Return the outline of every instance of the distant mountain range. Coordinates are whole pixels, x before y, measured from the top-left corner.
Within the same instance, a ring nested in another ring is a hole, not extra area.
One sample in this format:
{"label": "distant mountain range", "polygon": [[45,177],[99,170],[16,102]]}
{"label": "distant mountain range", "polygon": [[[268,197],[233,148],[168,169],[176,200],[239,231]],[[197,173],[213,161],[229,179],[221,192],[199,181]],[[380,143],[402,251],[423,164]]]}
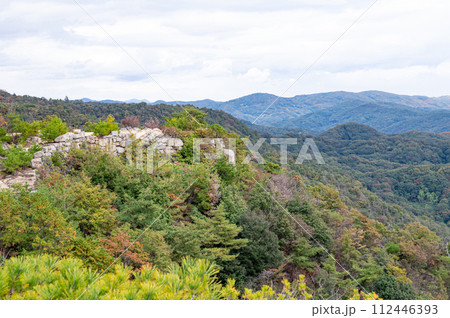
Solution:
{"label": "distant mountain range", "polygon": [[[295,96],[289,98],[263,93],[257,93],[224,102],[219,102],[207,99],[195,101],[158,101],[150,103],[146,100],[129,100],[124,103],[170,104],[191,104],[197,107],[222,110],[244,121],[251,123],[256,120],[255,124],[267,127],[298,129],[305,131],[322,132],[340,124],[352,122],[368,125],[384,133],[398,133],[413,130],[417,130],[440,133],[450,131],[450,96],[438,97],[415,96],[399,95],[377,91],[367,91],[358,93],[344,92],[335,92]],[[120,102],[108,100],[107,103]],[[92,100],[82,99],[87,102]]]}
{"label": "distant mountain range", "polygon": [[86,102],[91,102],[110,103],[124,103],[128,104],[141,103],[151,104],[151,102],[145,99],[140,100],[138,99],[131,99],[124,101],[112,100],[108,99],[104,100],[93,100],[89,98],[82,98],[81,101]]}

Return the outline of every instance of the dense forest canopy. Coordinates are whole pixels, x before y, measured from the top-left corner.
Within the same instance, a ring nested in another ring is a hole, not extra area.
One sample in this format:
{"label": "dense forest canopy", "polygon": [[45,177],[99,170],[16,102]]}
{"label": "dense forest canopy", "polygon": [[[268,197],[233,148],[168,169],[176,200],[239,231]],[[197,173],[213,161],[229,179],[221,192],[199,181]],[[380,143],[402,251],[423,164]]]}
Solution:
{"label": "dense forest canopy", "polygon": [[[450,186],[450,140],[447,135],[417,132],[412,132],[390,135],[380,133],[370,127],[358,124],[351,123],[338,126],[325,132],[314,138],[326,161],[326,165],[314,169],[318,171],[328,171],[334,175],[339,174],[342,178],[355,179],[362,183],[364,187],[381,198],[386,202],[398,205],[410,214],[410,221],[416,217],[422,222],[445,237],[449,236]],[[290,149],[293,157],[298,155],[302,142],[292,145]],[[296,134],[286,134],[285,137],[294,137],[304,141],[305,136]],[[328,181],[338,187],[342,180],[335,181],[331,177]]]}
{"label": "dense forest canopy", "polygon": [[[61,118],[66,122],[68,126],[76,128],[83,128],[86,122],[96,122],[103,119],[110,115],[118,119],[119,121],[128,116],[138,116],[143,126],[150,119],[157,119],[162,125],[165,117],[170,117],[174,112],[178,112],[183,109],[181,105],[169,105],[165,104],[149,105],[142,103],[134,104],[118,103],[90,102],[86,103],[80,100],[65,100],[38,98],[37,97],[12,95],[4,91],[0,90],[0,112],[6,113],[12,111],[18,114],[25,120],[30,122],[44,119],[48,116],[55,115]],[[219,124],[229,131],[237,133],[243,136],[252,136],[257,134],[244,124],[232,116],[222,111],[209,110],[206,119],[209,124]]]}

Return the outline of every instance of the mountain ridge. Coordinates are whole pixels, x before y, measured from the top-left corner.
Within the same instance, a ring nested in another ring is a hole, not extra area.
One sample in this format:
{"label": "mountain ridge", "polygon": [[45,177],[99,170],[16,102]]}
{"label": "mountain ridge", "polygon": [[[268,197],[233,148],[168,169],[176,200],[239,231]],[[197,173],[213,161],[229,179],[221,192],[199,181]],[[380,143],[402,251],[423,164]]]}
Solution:
{"label": "mountain ridge", "polygon": [[433,107],[443,109],[450,109],[450,95],[446,95],[437,97],[430,97],[423,95],[408,95],[398,94],[375,90],[368,90],[359,92],[337,91],[308,94],[301,94],[290,97],[282,97],[274,94],[258,92],[231,99],[227,101],[216,101],[212,99],[205,99],[190,101],[173,101],[157,100],[152,102],[147,99],[129,99],[124,101],[107,99],[105,100],[96,100],[88,98],[84,98],[78,99],[87,102],[103,102],[108,103],[112,102],[123,103],[139,103],[144,102],[150,104],[190,104],[194,105],[200,103],[225,104],[231,102],[252,99],[260,97],[270,98],[282,100],[299,100],[322,96],[331,96],[334,100],[346,97],[348,100],[350,96],[356,99],[361,99],[363,98],[369,101],[379,101],[390,97],[389,102],[393,99],[397,99],[399,104],[403,104],[412,107]]}
{"label": "mountain ridge", "polygon": [[[293,97],[280,97],[267,93],[256,93],[222,102],[206,99],[195,101],[157,101],[149,104],[154,105],[162,103],[170,105],[190,104],[200,108],[207,108],[224,111],[243,121],[267,127],[284,128],[295,128],[305,131],[323,132],[337,125],[352,122],[368,125],[384,133],[400,133],[415,129],[437,133],[450,131],[450,96],[435,97],[402,95],[373,90],[356,93],[341,91],[301,95],[297,95]],[[135,100],[145,102],[145,100]]]}
{"label": "mountain ridge", "polygon": [[[393,134],[416,130],[432,133],[444,133],[450,131],[450,97],[446,96],[435,98],[420,96],[397,95],[378,91],[367,91],[359,93],[352,93],[339,91],[326,93],[303,95],[287,98],[265,93],[257,93],[245,96],[225,102],[218,102],[208,99],[200,100],[196,102],[187,102],[177,101],[164,103],[173,106],[185,104],[190,104],[200,108],[205,108],[222,111],[240,120],[261,133],[276,131],[276,135],[293,132],[300,132],[313,135],[318,135],[335,126],[347,123],[354,123],[367,125],[383,133]],[[112,100],[95,101],[87,98],[76,101],[87,105],[91,104],[103,108],[110,104],[122,104],[137,107],[146,105],[158,107],[162,101],[150,103],[146,100],[131,99],[123,102]],[[3,92],[0,97],[0,102],[13,98],[11,94]],[[260,116],[275,100],[277,101],[264,114]],[[254,125],[255,118],[259,118]]]}

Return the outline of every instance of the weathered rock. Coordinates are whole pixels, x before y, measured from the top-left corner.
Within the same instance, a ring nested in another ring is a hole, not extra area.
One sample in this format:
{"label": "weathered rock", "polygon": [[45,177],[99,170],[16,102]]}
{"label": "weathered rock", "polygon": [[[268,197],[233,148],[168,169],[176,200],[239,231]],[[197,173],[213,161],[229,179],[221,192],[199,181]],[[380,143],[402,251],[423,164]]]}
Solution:
{"label": "weathered rock", "polygon": [[31,160],[31,167],[34,169],[38,169],[42,167],[43,163],[42,158],[36,158]]}
{"label": "weathered rock", "polygon": [[101,147],[106,147],[108,144],[108,140],[103,138],[104,139],[99,139],[98,141],[98,145]]}
{"label": "weathered rock", "polygon": [[36,144],[40,144],[42,143],[42,139],[40,137],[34,136],[30,138],[30,139],[31,144],[38,143]]}
{"label": "weathered rock", "polygon": [[34,188],[36,183],[36,174],[35,170],[28,168],[23,170],[12,175],[9,175],[0,180],[0,190],[3,189],[12,189],[16,185],[26,186],[27,184],[30,188]]}
{"label": "weathered rock", "polygon": [[230,149],[223,149],[223,151],[224,155],[228,158],[228,162],[233,165],[235,165],[236,160],[234,151]]}
{"label": "weathered rock", "polygon": [[[116,155],[124,153],[129,146],[135,141],[138,141],[142,147],[148,147],[152,145],[161,153],[171,155],[173,155],[183,147],[183,142],[181,139],[165,136],[159,128],[153,129],[147,128],[143,129],[135,128],[123,128],[118,131],[113,131],[110,135],[102,137],[97,137],[91,132],[86,132],[78,130],[65,134],[56,138],[54,142],[43,146],[42,151],[35,153],[34,159],[41,159],[33,161],[33,166],[38,167],[42,162],[42,158],[49,157],[56,152],[67,152],[72,148],[79,148],[84,144],[90,147],[99,147],[103,150]],[[214,143],[214,139],[210,140]]]}
{"label": "weathered rock", "polygon": [[152,133],[152,136],[157,137],[163,136],[165,134],[159,129],[154,129]]}
{"label": "weathered rock", "polygon": [[[34,169],[38,169],[43,166],[44,159],[52,156],[55,152],[66,153],[71,149],[75,148],[79,148],[83,145],[90,148],[99,147],[102,151],[109,152],[114,155],[119,155],[125,153],[128,147],[135,141],[139,143],[143,147],[152,147],[162,154],[171,156],[177,153],[183,146],[183,141],[178,138],[174,138],[167,136],[158,128],[154,129],[147,128],[143,129],[135,128],[123,128],[118,131],[113,131],[109,136],[99,137],[95,136],[93,132],[86,132],[76,129],[69,133],[57,137],[53,143],[43,144],[42,151],[36,152],[30,165]],[[0,189],[5,188],[11,188],[14,183],[34,185],[36,181],[36,177],[32,169],[27,169],[33,174],[20,173],[14,176],[9,176],[0,180]],[[223,143],[212,138],[206,142],[213,147],[217,145],[224,148]],[[233,150],[228,150],[226,154],[230,162],[234,162],[235,156]],[[36,143],[41,139],[35,139]]]}
{"label": "weathered rock", "polygon": [[55,139],[54,142],[65,142],[71,140],[71,134],[67,133],[65,134],[60,136]]}
{"label": "weathered rock", "polygon": [[34,154],[34,158],[42,158],[44,156],[44,152],[43,151],[39,151]]}
{"label": "weathered rock", "polygon": [[132,144],[132,141],[128,139],[125,139],[123,140],[119,143],[120,147],[126,148]]}
{"label": "weathered rock", "polygon": [[87,142],[91,144],[95,144],[97,141],[98,140],[96,136],[87,136],[86,139]]}
{"label": "weathered rock", "polygon": [[45,154],[50,153],[56,152],[57,149],[56,148],[54,145],[48,145],[50,146],[46,146],[42,148],[42,150]]}
{"label": "weathered rock", "polygon": [[84,132],[82,132],[78,134],[74,134],[72,138],[75,139],[80,139],[85,137]]}
{"label": "weathered rock", "polygon": [[181,139],[175,138],[169,138],[167,142],[168,146],[172,147],[181,148],[183,145],[183,141]]}
{"label": "weathered rock", "polygon": [[134,132],[136,133],[134,134],[136,139],[139,140],[145,138],[147,135],[151,134],[152,130],[148,128],[145,128],[145,129],[138,131]]}
{"label": "weathered rock", "polygon": [[163,153],[169,155],[173,155],[177,153],[178,152],[174,149],[170,147],[167,147],[163,149]]}

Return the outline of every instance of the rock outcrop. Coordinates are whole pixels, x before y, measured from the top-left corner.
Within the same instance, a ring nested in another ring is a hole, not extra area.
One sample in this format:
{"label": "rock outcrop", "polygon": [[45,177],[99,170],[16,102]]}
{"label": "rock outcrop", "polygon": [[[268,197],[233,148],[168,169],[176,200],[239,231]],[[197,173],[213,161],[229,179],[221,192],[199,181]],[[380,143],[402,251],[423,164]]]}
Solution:
{"label": "rock outcrop", "polygon": [[37,179],[35,170],[27,168],[10,175],[4,176],[3,179],[0,175],[0,191],[6,189],[11,189],[15,186],[27,186],[34,189]]}
{"label": "rock outcrop", "polygon": [[76,130],[57,137],[53,143],[43,145],[42,150],[36,153],[31,163],[32,168],[36,169],[42,166],[44,158],[50,157],[56,152],[65,153],[74,148],[79,148],[83,146],[94,148],[99,148],[115,155],[119,155],[125,152],[127,148],[134,142],[138,142],[143,147],[154,146],[159,153],[170,155],[176,154],[183,146],[183,141],[178,138],[174,138],[167,136],[158,128],[153,129],[147,128],[142,129],[136,128],[123,128],[118,131],[114,131],[109,135],[102,137],[97,137],[91,132],[85,132],[80,130]]}
{"label": "rock outcrop", "polygon": [[[178,138],[174,138],[166,135],[158,128],[153,129],[147,128],[142,129],[136,128],[123,128],[118,131],[114,131],[109,135],[102,137],[95,136],[92,132],[86,132],[76,129],[58,137],[51,143],[45,143],[38,137],[31,137],[27,142],[26,148],[36,143],[42,147],[41,151],[35,153],[34,157],[31,161],[31,167],[15,173],[11,175],[2,175],[0,170],[0,190],[14,188],[14,185],[27,185],[34,189],[37,179],[35,169],[41,168],[44,164],[45,160],[51,158],[54,153],[59,153],[63,155],[73,148],[80,148],[84,147],[93,148],[97,148],[115,155],[120,155],[125,152],[127,148],[135,142],[144,149],[151,146],[159,153],[170,156],[176,154],[183,146],[183,141]],[[234,150],[226,149],[223,140],[215,138],[205,138],[202,143],[222,151],[228,158],[230,163],[234,164],[235,158]]]}

